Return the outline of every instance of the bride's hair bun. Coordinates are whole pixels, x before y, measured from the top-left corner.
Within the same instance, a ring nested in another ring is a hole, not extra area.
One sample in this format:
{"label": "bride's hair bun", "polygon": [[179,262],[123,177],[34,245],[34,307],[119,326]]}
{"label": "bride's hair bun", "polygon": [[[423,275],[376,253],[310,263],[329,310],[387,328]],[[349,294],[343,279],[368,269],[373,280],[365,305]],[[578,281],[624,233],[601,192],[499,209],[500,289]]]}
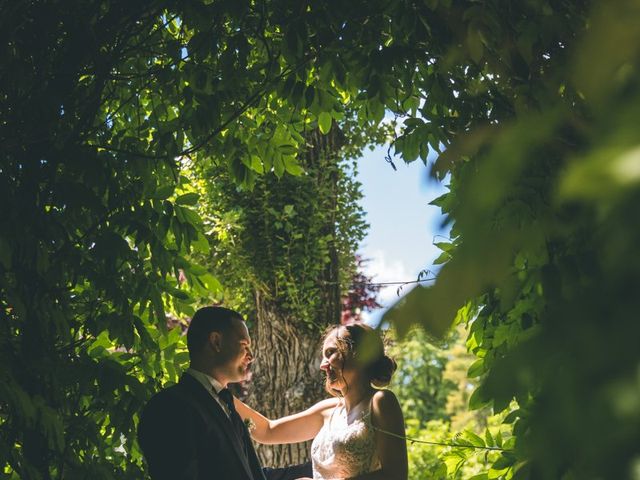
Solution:
{"label": "bride's hair bun", "polygon": [[381,388],[389,385],[393,374],[397,368],[396,362],[386,354],[385,353],[369,366],[368,370],[372,384],[376,387]]}

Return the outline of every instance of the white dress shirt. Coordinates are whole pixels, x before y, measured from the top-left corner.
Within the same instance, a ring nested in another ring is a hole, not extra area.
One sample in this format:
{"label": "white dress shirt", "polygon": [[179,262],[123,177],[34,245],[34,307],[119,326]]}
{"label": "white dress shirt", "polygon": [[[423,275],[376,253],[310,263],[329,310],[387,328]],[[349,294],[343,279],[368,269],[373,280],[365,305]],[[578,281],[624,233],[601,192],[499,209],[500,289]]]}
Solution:
{"label": "white dress shirt", "polygon": [[207,374],[199,371],[192,368],[188,368],[185,372],[189,374],[199,382],[205,388],[221,407],[227,416],[229,418],[230,413],[228,408],[226,404],[221,400],[217,394],[225,387],[219,382],[214,378]]}

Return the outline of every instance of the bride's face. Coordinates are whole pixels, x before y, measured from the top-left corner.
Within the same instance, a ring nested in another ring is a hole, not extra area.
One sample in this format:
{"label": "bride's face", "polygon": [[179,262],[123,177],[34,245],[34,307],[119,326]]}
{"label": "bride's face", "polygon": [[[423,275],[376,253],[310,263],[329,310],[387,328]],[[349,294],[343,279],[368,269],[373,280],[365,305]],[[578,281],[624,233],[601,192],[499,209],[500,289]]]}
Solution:
{"label": "bride's face", "polygon": [[325,385],[328,391],[334,391],[344,393],[349,384],[353,379],[355,372],[351,365],[353,362],[348,360],[338,346],[337,337],[338,329],[334,333],[330,334],[324,341],[322,351],[322,359],[320,369],[325,372],[326,376]]}
{"label": "bride's face", "polygon": [[332,334],[324,340],[322,351],[322,360],[320,365],[320,369],[325,372],[326,376],[325,385],[328,391],[334,390],[341,391],[344,383],[342,372],[344,363],[343,355],[338,349],[338,347],[335,334]]}

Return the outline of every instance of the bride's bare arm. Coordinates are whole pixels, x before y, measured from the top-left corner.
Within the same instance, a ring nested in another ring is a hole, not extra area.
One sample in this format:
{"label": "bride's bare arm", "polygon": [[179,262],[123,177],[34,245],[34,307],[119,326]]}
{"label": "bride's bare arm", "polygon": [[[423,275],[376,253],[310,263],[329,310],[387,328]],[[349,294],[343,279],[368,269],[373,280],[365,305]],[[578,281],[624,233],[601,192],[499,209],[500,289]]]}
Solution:
{"label": "bride's bare arm", "polygon": [[256,441],[266,444],[275,444],[296,443],[313,439],[322,427],[326,416],[337,404],[339,400],[335,398],[328,399],[321,401],[304,411],[274,420],[269,419],[234,397],[234,403],[237,411],[243,419],[250,418],[256,425],[251,434]]}

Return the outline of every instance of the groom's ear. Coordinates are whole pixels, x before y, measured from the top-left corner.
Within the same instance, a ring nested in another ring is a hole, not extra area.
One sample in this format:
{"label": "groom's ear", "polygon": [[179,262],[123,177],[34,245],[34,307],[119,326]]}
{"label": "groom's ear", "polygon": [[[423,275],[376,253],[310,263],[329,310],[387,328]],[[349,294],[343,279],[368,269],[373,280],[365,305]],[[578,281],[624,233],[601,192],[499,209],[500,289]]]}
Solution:
{"label": "groom's ear", "polygon": [[221,332],[213,331],[209,333],[209,339],[208,337],[210,347],[212,348],[214,352],[218,353],[221,351],[222,345],[222,337]]}

